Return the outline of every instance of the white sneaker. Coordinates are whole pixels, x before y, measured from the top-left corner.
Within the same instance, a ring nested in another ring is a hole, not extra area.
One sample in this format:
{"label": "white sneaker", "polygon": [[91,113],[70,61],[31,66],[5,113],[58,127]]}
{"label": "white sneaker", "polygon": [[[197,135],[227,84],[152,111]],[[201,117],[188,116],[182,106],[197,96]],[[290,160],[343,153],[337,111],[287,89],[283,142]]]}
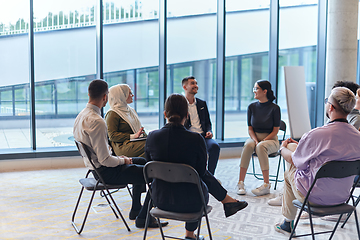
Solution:
{"label": "white sneaker", "polygon": [[279,196],[276,197],[269,200],[268,199],[268,204],[272,206],[282,206],[282,200],[283,194],[284,193],[280,192]]}
{"label": "white sneaker", "polygon": [[237,189],[237,194],[240,195],[245,195],[246,193],[245,185],[243,181],[240,181],[237,185],[238,191]]}
{"label": "white sneaker", "polygon": [[265,195],[270,193],[271,184],[270,183],[266,184],[268,183],[263,183],[261,186],[255,189],[251,190],[251,191],[254,195],[259,196]]}

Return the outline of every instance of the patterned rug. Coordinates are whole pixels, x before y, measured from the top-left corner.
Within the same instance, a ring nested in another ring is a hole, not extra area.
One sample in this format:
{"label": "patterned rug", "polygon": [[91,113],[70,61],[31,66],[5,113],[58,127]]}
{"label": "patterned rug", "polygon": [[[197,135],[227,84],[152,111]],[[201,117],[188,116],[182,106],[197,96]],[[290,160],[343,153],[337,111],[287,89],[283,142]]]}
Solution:
{"label": "patterned rug", "polygon": [[[86,168],[47,170],[35,171],[0,173],[1,194],[0,199],[0,239],[135,239],[143,239],[143,229],[136,228],[133,221],[128,219],[131,201],[129,195],[125,189],[113,194],[130,226],[131,232],[127,231],[121,220],[117,220],[103,198],[97,194],[94,200],[93,207],[89,214],[83,233],[79,235],[75,232],[71,224],[71,217],[80,189],[79,179],[85,176]],[[209,214],[213,238],[217,240],[234,239],[289,239],[284,235],[276,232],[273,227],[275,223],[282,221],[281,208],[267,205],[268,200],[276,195],[282,187],[283,183],[279,184],[277,190],[271,190],[271,195],[256,197],[251,194],[250,190],[262,184],[250,174],[246,178],[245,183],[248,189],[248,194],[244,196],[237,196],[235,187],[238,179],[239,169],[239,159],[221,159],[216,170],[216,176],[227,190],[230,196],[248,201],[248,207],[231,217],[225,218],[221,204],[211,197],[210,202],[214,210]],[[333,239],[349,240],[357,239],[356,227],[353,215],[344,229],[338,228]],[[171,220],[169,225],[164,228],[166,234],[184,237],[184,223]],[[331,229],[334,223],[316,218],[314,222],[318,230]],[[309,220],[302,220],[298,229],[298,233],[310,232]],[[148,239],[162,239],[158,229],[150,229],[148,233]],[[203,221],[201,233],[209,240],[205,221]],[[316,236],[316,239],[329,239],[329,234]],[[270,163],[271,173],[276,167],[276,160]],[[90,198],[90,192],[85,196]],[[311,239],[309,236],[301,239]],[[75,220],[80,221],[80,216]],[[85,207],[83,203],[81,210]]]}

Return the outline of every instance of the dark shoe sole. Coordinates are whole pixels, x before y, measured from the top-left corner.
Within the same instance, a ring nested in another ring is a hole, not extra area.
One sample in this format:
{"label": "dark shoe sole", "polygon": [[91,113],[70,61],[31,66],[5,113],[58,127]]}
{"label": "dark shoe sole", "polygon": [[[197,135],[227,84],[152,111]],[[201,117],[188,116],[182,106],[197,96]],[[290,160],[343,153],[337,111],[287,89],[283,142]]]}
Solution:
{"label": "dark shoe sole", "polygon": [[238,207],[240,208],[235,209],[232,211],[228,210],[227,212],[224,208],[225,216],[228,217],[229,217],[235,214],[239,211],[247,207],[248,205],[248,203],[244,201],[244,203],[240,206]]}

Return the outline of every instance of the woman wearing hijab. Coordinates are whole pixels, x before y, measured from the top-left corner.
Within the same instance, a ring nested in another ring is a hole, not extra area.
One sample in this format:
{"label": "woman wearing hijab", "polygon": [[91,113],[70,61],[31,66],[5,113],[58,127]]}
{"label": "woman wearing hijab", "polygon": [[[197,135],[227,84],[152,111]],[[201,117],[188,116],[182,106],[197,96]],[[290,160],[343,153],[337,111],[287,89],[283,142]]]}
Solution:
{"label": "woman wearing hijab", "polygon": [[134,140],[146,137],[146,135],[137,114],[133,108],[128,105],[133,102],[133,95],[131,88],[126,84],[119,84],[109,88],[109,93],[108,95],[110,108],[106,114],[105,118],[108,129],[108,134],[111,145],[116,155],[119,156],[124,155],[128,157],[144,157],[145,140],[135,141]]}

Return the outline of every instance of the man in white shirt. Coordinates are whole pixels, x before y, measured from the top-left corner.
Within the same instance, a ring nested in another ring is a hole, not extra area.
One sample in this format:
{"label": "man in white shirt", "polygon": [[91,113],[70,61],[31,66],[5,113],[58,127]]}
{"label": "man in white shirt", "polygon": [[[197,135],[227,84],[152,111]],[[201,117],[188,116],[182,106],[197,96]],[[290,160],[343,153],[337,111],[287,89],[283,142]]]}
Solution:
{"label": "man in white shirt", "polygon": [[[83,143],[89,147],[91,152],[91,157],[95,166],[102,176],[105,182],[109,184],[133,184],[133,191],[132,206],[129,217],[133,221],[136,217],[136,227],[143,228],[145,223],[147,208],[150,198],[148,193],[146,197],[142,208],[141,203],[141,193],[145,191],[145,181],[143,175],[143,166],[147,161],[142,158],[129,158],[125,156],[113,156],[108,141],[106,121],[101,117],[101,108],[107,104],[108,98],[108,85],[105,81],[97,79],[92,81],[88,88],[89,101],[84,109],[76,117],[73,130],[74,138],[78,141]],[[85,166],[91,170],[93,169],[88,159],[84,158]],[[150,223],[151,227],[158,227],[156,220],[152,219]],[[166,226],[169,222],[162,222],[162,226]],[[95,178],[99,178],[94,171],[92,172]],[[143,165],[136,165],[136,163],[141,164]]]}
{"label": "man in white shirt", "polygon": [[214,175],[218,160],[219,156],[220,150],[219,144],[211,137],[213,137],[210,117],[206,102],[205,101],[195,97],[198,91],[198,86],[195,77],[191,76],[185,77],[182,81],[182,85],[185,92],[185,96],[188,102],[188,107],[189,117],[186,121],[184,126],[190,131],[199,133],[204,137],[207,149],[208,155],[208,171]]}

